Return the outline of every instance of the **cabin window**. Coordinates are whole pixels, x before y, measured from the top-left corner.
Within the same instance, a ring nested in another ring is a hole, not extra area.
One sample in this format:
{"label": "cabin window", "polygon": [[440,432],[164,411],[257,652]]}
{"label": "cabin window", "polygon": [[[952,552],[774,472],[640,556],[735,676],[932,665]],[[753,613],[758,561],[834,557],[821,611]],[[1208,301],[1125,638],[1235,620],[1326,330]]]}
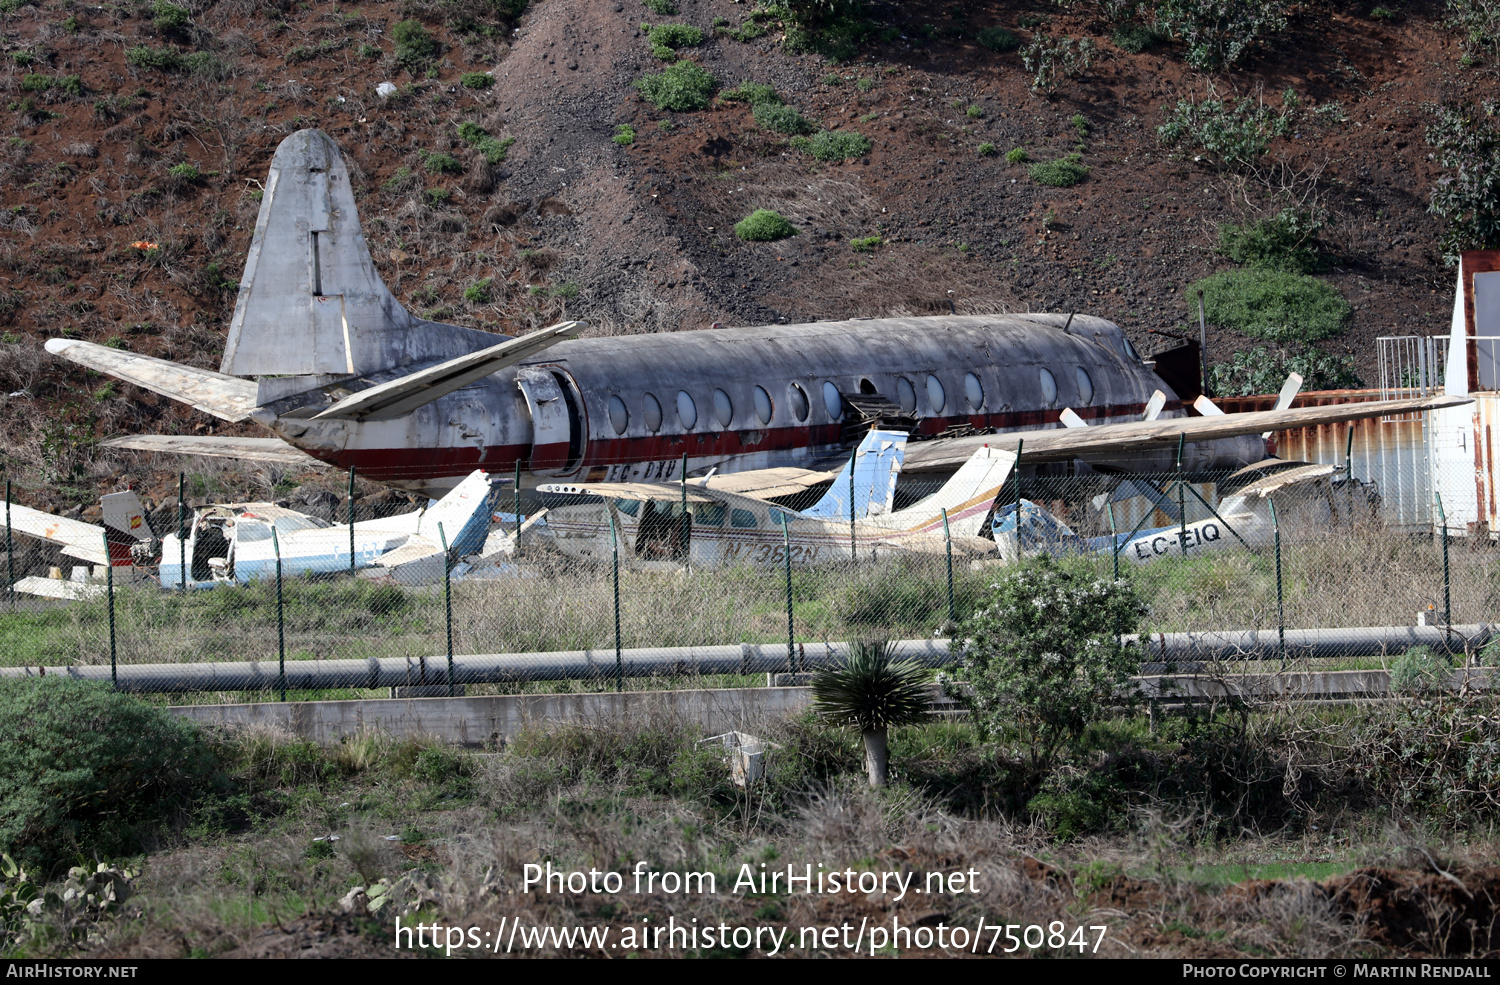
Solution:
{"label": "cabin window", "polygon": [[755,528],[757,524],[755,516],[752,511],[741,509],[735,509],[730,512],[730,525],[734,528]]}
{"label": "cabin window", "polygon": [[1090,375],[1080,366],[1075,371],[1075,377],[1082,404],[1088,404],[1092,402],[1094,389]]}
{"label": "cabin window", "polygon": [[272,537],[270,526],[265,523],[241,520],[237,525],[236,540],[240,543],[244,543],[260,541],[269,541]]}
{"label": "cabin window", "polygon": [[793,383],[789,389],[789,394],[792,412],[797,421],[802,422],[807,421],[810,410],[810,401],[805,391],[800,385]]}
{"label": "cabin window", "polygon": [[714,527],[723,527],[727,507],[722,504],[714,504],[699,504],[694,507],[693,514],[694,525]]}
{"label": "cabin window", "polygon": [[1047,369],[1043,368],[1038,371],[1044,404],[1051,405],[1056,403],[1058,391],[1055,378]]}
{"label": "cabin window", "polygon": [[965,395],[971,410],[978,411],[983,406],[984,398],[983,388],[980,380],[976,374],[969,372],[965,378]]}
{"label": "cabin window", "polygon": [[638,515],[642,501],[630,500],[619,500],[616,505],[618,510],[622,513],[629,516],[634,517]]}
{"label": "cabin window", "polygon": [[610,395],[608,402],[608,413],[611,424],[616,434],[623,434],[627,429],[629,418],[628,410],[623,400],[618,395]]}
{"label": "cabin window", "polygon": [[945,410],[946,398],[944,387],[935,375],[928,375],[926,382],[926,388],[929,406],[933,415],[940,415]]}
{"label": "cabin window", "polygon": [[697,424],[697,411],[695,403],[690,395],[685,391],[679,391],[676,402],[679,419],[684,429],[691,429]]}
{"label": "cabin window", "polygon": [[768,392],[762,386],[755,386],[753,392],[756,415],[762,424],[770,424],[773,412],[773,405]]}
{"label": "cabin window", "polygon": [[917,414],[917,399],[914,386],[907,378],[898,378],[896,384],[898,403],[905,414],[913,416]]}
{"label": "cabin window", "polygon": [[663,415],[660,403],[650,392],[644,394],[644,415],[646,427],[653,433],[660,430]]}
{"label": "cabin window", "polygon": [[714,389],[714,403],[715,415],[723,428],[729,428],[733,418],[733,407],[729,395],[721,389]]}
{"label": "cabin window", "polygon": [[841,419],[843,411],[841,396],[837,387],[834,383],[827,381],[823,384],[823,393],[826,409],[831,419],[836,421]]}
{"label": "cabin window", "polygon": [[328,522],[316,517],[302,515],[300,516],[285,516],[276,518],[273,522],[276,529],[280,535],[286,535],[297,531],[315,529],[327,528],[332,525]]}

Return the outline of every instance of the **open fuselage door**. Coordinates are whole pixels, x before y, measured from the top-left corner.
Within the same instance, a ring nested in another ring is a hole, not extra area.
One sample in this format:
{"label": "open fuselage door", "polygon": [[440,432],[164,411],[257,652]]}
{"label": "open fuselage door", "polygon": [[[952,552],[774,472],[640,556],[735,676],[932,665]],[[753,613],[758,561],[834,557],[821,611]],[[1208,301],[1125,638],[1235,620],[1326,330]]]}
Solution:
{"label": "open fuselage door", "polygon": [[581,460],[586,432],[578,395],[573,385],[563,372],[553,367],[530,367],[520,371],[515,379],[525,398],[532,422],[532,445],[530,467],[532,472],[550,475],[562,475],[573,471]]}

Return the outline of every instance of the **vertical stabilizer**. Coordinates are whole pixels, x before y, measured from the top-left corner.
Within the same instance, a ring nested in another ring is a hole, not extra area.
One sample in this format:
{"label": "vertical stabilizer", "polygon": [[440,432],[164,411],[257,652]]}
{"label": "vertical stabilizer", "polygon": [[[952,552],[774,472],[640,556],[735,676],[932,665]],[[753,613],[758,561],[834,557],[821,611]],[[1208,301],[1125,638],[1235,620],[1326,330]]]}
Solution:
{"label": "vertical stabilizer", "polygon": [[[890,513],[893,504],[896,484],[903,461],[907,434],[903,432],[872,430],[867,435],[818,503],[801,513],[805,516],[826,519],[862,519],[869,516]],[[853,516],[850,510],[851,466],[853,470]]]}
{"label": "vertical stabilizer", "polygon": [[450,358],[494,342],[494,335],[414,319],[385,287],[373,263],[361,231],[347,169],[334,139],[319,130],[302,130],[282,141],[272,160],[220,371],[235,376],[275,376],[362,375],[392,368]]}

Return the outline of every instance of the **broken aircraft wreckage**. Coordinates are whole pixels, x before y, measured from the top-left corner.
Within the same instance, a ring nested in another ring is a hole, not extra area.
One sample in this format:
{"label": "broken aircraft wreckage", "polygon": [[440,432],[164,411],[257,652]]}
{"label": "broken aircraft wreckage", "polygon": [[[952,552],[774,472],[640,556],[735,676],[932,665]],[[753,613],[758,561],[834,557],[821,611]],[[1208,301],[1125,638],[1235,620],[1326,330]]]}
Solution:
{"label": "broken aircraft wreckage", "polygon": [[[524,470],[527,486],[550,481],[647,481],[779,467],[823,468],[845,457],[863,430],[882,421],[924,440],[957,430],[1006,433],[924,442],[907,456],[906,471],[953,471],[984,444],[1012,449],[1025,437],[1024,464],[1071,459],[1110,470],[1160,469],[1179,455],[1187,469],[1234,468],[1266,457],[1262,432],[1449,405],[1463,400],[1438,398],[1197,418],[1184,416],[1182,378],[1175,389],[1112,322],[1086,315],[1030,314],[873,319],[582,339],[582,322],[569,321],[516,338],[416,318],[385,288],[363,238],[345,163],[332,137],[308,129],[287,136],[274,154],[219,373],[78,340],[49,339],[47,351],[232,422],[256,421],[276,437],[260,439],[138,435],[105,442],[117,447],[287,461],[319,460],[399,488],[440,496],[476,468],[503,475]],[[1056,432],[1065,407],[1092,427]]]}

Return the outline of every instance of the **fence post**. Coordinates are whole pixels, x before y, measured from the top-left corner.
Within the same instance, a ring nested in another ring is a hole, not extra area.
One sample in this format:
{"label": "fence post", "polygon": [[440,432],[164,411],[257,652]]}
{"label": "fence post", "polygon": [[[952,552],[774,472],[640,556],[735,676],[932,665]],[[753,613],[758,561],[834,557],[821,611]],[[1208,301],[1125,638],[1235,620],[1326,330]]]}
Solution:
{"label": "fence post", "polygon": [[1444,606],[1445,641],[1449,641],[1451,649],[1451,640],[1448,640],[1448,635],[1451,631],[1451,589],[1448,542],[1445,510],[1442,503],[1440,492],[1434,492],[1440,516],[1443,560]]}
{"label": "fence post", "polygon": [[957,622],[954,586],[952,541],[947,511],[944,507],[942,511],[946,551],[947,577],[947,592],[950,621]]}
{"label": "fence post", "polygon": [[1278,518],[1273,498],[1266,497],[1273,525],[1278,613],[1279,650],[1281,669],[1285,670],[1286,656],[1284,604],[1281,541]]}
{"label": "fence post", "polygon": [[686,486],[688,453],[683,452],[680,476],[681,504],[681,515],[679,519],[679,533],[682,546],[684,564],[690,564],[691,516],[688,512]]}
{"label": "fence post", "polygon": [[107,600],[112,686],[117,688],[117,665],[115,603],[113,587],[112,564],[108,535],[107,531],[103,535],[105,557]]}
{"label": "fence post", "polygon": [[178,519],[179,561],[180,581],[179,590],[185,594],[188,574],[186,564],[185,538],[186,534],[185,521],[185,472],[179,472]]}
{"label": "fence post", "polygon": [[1113,575],[1113,580],[1119,582],[1119,553],[1120,545],[1118,539],[1116,524],[1112,501],[1108,501],[1107,506],[1107,512],[1110,526],[1112,541]]}
{"label": "fence post", "polygon": [[850,517],[849,524],[851,559],[851,563],[857,562],[855,501],[855,473],[859,453],[857,449],[851,457],[851,466],[849,482],[849,505]]}
{"label": "fence post", "polygon": [[276,528],[273,522],[272,527],[273,547],[275,551],[276,571],[276,594],[278,633],[278,655],[280,699],[282,703],[286,702],[285,648],[284,633],[284,618],[282,580],[282,560]]}
{"label": "fence post", "polygon": [[520,457],[515,460],[513,483],[513,514],[515,518],[516,530],[516,541],[513,552],[513,556],[519,556],[520,550],[519,532],[522,524],[520,511],[521,473]]}
{"label": "fence post", "polygon": [[1179,505],[1180,539],[1180,550],[1185,561],[1187,557],[1188,545],[1186,531],[1185,493],[1182,477],[1182,461],[1185,445],[1185,434],[1180,434],[1176,457],[1176,463],[1175,467]]}
{"label": "fence post", "polygon": [[1354,427],[1351,423],[1348,428],[1346,440],[1346,462],[1345,466],[1346,478],[1346,488],[1348,492],[1349,508],[1349,524],[1352,529],[1354,522],[1354,493],[1352,471],[1352,447],[1354,435]]}
{"label": "fence post", "polygon": [[8,478],[6,482],[5,501],[7,571],[7,594],[13,610],[15,606],[15,600],[14,549],[11,522],[11,483]]}
{"label": "fence post", "polygon": [[792,588],[789,533],[785,511],[777,510],[778,516],[783,530],[784,546],[784,561],[786,604],[788,632],[787,642],[788,650],[788,673],[796,673],[794,633],[794,618]]}
{"label": "fence post", "polygon": [[450,698],[455,695],[451,591],[451,580],[447,540],[445,534],[443,525],[440,521],[437,526],[440,538],[444,571],[445,624],[446,634],[447,673]]}
{"label": "fence post", "polygon": [[615,518],[610,506],[606,504],[605,508],[610,524],[613,564],[613,594],[616,673],[616,686],[617,692],[623,691],[623,672],[619,564],[618,536]]}
{"label": "fence post", "polygon": [[1022,497],[1020,468],[1021,458],[1024,447],[1024,439],[1018,439],[1015,461],[1013,465],[1014,475],[1015,503],[1015,520],[1017,556],[1019,561],[1023,547],[1022,538],[1023,527],[1022,522]]}
{"label": "fence post", "polygon": [[354,506],[355,490],[355,467],[351,465],[349,469],[348,480],[348,506],[347,511],[349,531],[350,560],[349,565],[351,576],[355,571],[356,565],[355,542],[355,510]]}

